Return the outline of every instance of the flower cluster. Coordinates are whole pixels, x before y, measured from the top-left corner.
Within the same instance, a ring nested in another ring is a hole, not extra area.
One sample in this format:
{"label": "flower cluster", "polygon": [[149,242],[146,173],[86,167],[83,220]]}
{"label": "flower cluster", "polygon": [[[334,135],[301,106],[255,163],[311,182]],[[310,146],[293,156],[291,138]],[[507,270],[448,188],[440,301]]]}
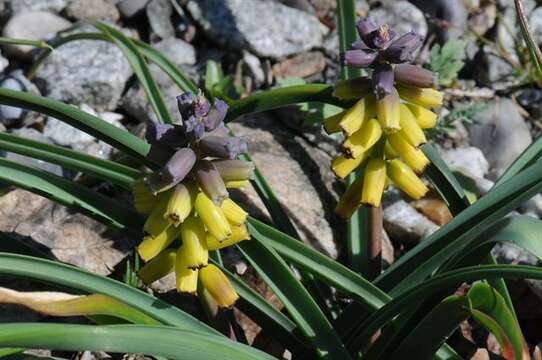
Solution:
{"label": "flower cluster", "polygon": [[337,177],[344,178],[356,169],[363,169],[363,176],[352,183],[338,203],[336,210],[338,214],[345,218],[350,217],[361,204],[379,206],[386,185],[392,183],[414,199],[422,198],[429,190],[417,175],[423,172],[429,161],[419,147],[427,141],[423,130],[436,126],[437,116],[431,109],[442,106],[443,94],[434,89],[436,85],[436,76],[433,72],[408,63],[414,59],[414,54],[423,42],[422,37],[414,32],[410,32],[396,39],[394,31],[387,26],[376,26],[371,20],[365,19],[358,22],[357,27],[360,39],[351,45],[351,49],[342,54],[342,60],[346,66],[369,69],[372,76],[340,81],[336,85],[334,95],[340,99],[357,101],[353,107],[325,120],[325,129],[329,134],[343,131],[345,139],[342,144],[343,154],[332,161],[332,169]]}
{"label": "flower cluster", "polygon": [[[254,168],[252,164],[235,158],[248,149],[243,138],[231,136],[223,123],[228,107],[223,101],[217,100],[211,105],[201,93],[197,95],[186,93],[177,98],[182,124],[149,124],[145,137],[152,146],[148,156],[149,160],[162,165],[161,169],[136,182],[133,191],[135,209],[148,216],[144,226],[145,237],[137,249],[141,258],[148,263],[142,268],[139,274],[143,282],[150,283],[174,271],[176,276],[176,287],[179,292],[196,293],[199,285],[209,292],[220,307],[229,307],[239,298],[224,274],[215,266],[208,263],[208,251],[221,249],[250,238],[246,224],[247,213],[237,204],[229,198],[228,188],[241,188],[252,178]],[[179,238],[182,242],[178,249],[171,249],[170,245]]]}

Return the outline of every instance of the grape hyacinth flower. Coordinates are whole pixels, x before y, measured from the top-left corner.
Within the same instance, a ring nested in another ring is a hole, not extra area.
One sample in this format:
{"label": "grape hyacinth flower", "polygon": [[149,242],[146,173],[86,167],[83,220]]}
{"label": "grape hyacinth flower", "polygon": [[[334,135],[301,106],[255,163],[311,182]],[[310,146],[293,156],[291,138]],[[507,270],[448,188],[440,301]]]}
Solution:
{"label": "grape hyacinth flower", "polygon": [[[223,122],[228,109],[226,102],[217,99],[212,105],[201,93],[196,95],[188,93],[178,97],[178,105],[181,116],[181,124],[149,124],[145,137],[152,146],[147,159],[161,166],[160,170],[151,173],[136,182],[133,191],[135,209],[148,216],[144,226],[144,237],[137,250],[141,258],[147,262],[138,273],[142,281],[148,284],[170,273],[175,271],[177,291],[187,293],[196,293],[198,284],[208,291],[220,307],[231,307],[239,297],[220,269],[208,263],[208,251],[225,248],[250,238],[246,225],[247,213],[229,197],[228,189],[244,187],[252,177],[254,168],[252,164],[236,158],[248,150],[244,139],[231,136]],[[178,239],[182,243],[176,250],[170,246]]]}
{"label": "grape hyacinth flower", "polygon": [[435,73],[412,64],[416,50],[423,44],[423,37],[412,31],[397,38],[395,31],[386,25],[378,26],[368,19],[362,19],[356,24],[360,39],[352,44],[350,49],[340,56],[346,66],[368,69],[371,75],[353,79],[339,81],[335,86],[334,96],[344,100],[357,100],[354,106],[325,120],[324,127],[328,134],[342,132],[346,138],[342,144],[343,154],[334,159],[331,167],[336,176],[344,178],[357,169],[363,169],[363,175],[351,184],[337,205],[336,212],[344,218],[349,218],[361,204],[379,207],[385,186],[391,183],[414,199],[419,199],[427,193],[428,189],[419,177],[430,162],[419,147],[427,141],[423,130],[435,127],[438,115],[431,110],[442,106],[443,94],[436,89],[437,77]]}

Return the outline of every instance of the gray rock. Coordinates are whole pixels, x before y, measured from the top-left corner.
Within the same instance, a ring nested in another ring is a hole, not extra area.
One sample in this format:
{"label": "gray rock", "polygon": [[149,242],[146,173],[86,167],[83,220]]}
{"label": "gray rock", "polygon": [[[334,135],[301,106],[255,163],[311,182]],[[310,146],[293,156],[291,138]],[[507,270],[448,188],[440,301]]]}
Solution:
{"label": "gray rock", "polygon": [[265,72],[264,72],[262,64],[259,58],[247,51],[243,51],[243,63],[246,67],[251,76],[254,81],[254,86],[257,88],[261,86],[265,82],[266,78]]}
{"label": "gray rock", "polygon": [[9,60],[5,58],[5,57],[0,54],[0,73],[4,72],[4,71],[9,65]]}
{"label": "gray rock", "polygon": [[[12,17],[8,22],[3,29],[3,36],[15,38],[35,40],[46,40],[54,36],[58,32],[68,28],[73,24],[61,17],[52,13],[43,11],[35,11],[33,12],[23,12]],[[18,57],[29,59],[33,47],[26,45],[7,45],[5,48],[7,53]]]}
{"label": "gray rock", "polygon": [[491,252],[493,256],[494,256],[498,263],[505,264],[537,265],[538,260],[535,256],[528,252],[510,243],[499,243],[495,245]]}
{"label": "gray rock", "polygon": [[[44,170],[59,176],[63,176],[63,169],[58,165],[54,164],[10,152],[6,152],[4,156],[5,158],[30,167],[37,169]],[[44,143],[52,143],[49,139],[42,134],[36,130],[31,128],[22,128],[11,131],[13,134],[22,137],[29,139],[38,141]]]}
{"label": "gray rock", "polygon": [[131,18],[144,10],[149,0],[122,0],[117,4],[120,14],[125,18]]}
{"label": "gray rock", "polygon": [[432,1],[416,0],[413,2],[422,12],[433,16],[449,25],[450,26],[437,26],[436,29],[441,41],[445,41],[463,36],[466,29],[468,14],[467,10],[465,7],[463,0],[434,0]]}
{"label": "gray rock", "polygon": [[[111,110],[116,108],[126,84],[133,72],[130,65],[119,48],[112,44],[106,42],[89,40],[69,43],[55,50],[44,62],[36,74],[36,80],[42,84],[47,96],[68,103],[79,104],[86,103],[98,111]],[[83,26],[80,31],[96,31],[92,26]]]}
{"label": "gray rock", "polygon": [[493,88],[498,87],[498,83],[508,83],[517,80],[516,71],[513,66],[509,62],[502,58],[501,54],[497,53],[494,49],[487,46],[483,46],[476,55],[474,59],[474,77],[479,84]]}
{"label": "gray rock", "polygon": [[[138,84],[133,84],[122,98],[122,108],[128,113],[141,122],[150,121],[157,121],[155,114],[143,90]],[[152,46],[158,50],[165,54],[178,67],[183,68],[187,65],[195,64],[196,56],[194,48],[189,44],[179,39],[173,38],[160,41]],[[172,116],[177,116],[178,112],[177,107],[176,97],[183,93],[165,73],[160,70],[156,64],[151,64],[149,67],[161,91],[167,106]]]}
{"label": "gray rock", "polygon": [[340,51],[340,47],[339,38],[337,30],[334,30],[325,38],[323,46],[324,50],[327,55],[333,59],[337,60],[339,57]]}
{"label": "gray rock", "polygon": [[199,23],[210,39],[226,47],[236,50],[247,49],[257,55],[262,57],[279,58],[322,46],[324,29],[316,17],[296,9],[291,8],[275,2],[258,0],[191,0],[187,6],[195,21]]}
{"label": "gray rock", "polygon": [[104,0],[72,0],[66,9],[66,14],[67,16],[76,20],[106,20],[114,22],[119,21],[120,15],[116,6]]}
{"label": "gray rock", "polygon": [[482,195],[486,194],[494,185],[494,182],[488,179],[482,178],[478,178],[473,180],[475,180],[475,182],[476,188],[479,194]]}
{"label": "gray rock", "polygon": [[46,11],[56,13],[58,13],[64,9],[68,4],[68,0],[9,0],[9,8],[12,14],[24,13],[36,11]]}
{"label": "gray rock", "polygon": [[488,109],[485,111],[476,115],[473,119],[473,123],[468,126],[471,144],[481,149],[489,163],[491,169],[488,178],[494,180],[503,173],[506,169],[523,151],[532,141],[530,132],[521,116],[515,103],[511,100],[507,98],[497,98],[488,104]]}
{"label": "gray rock", "polygon": [[531,14],[529,19],[529,23],[531,31],[534,37],[538,44],[542,44],[542,8],[536,8]]}
{"label": "gray rock", "polygon": [[[328,154],[310,145],[279,124],[276,120],[265,114],[244,117],[243,123],[235,122],[230,125],[234,133],[239,136],[245,136],[249,142],[249,151],[253,160],[265,177],[285,210],[292,220],[303,240],[323,252],[335,258],[339,253],[341,245],[334,240],[343,238],[344,223],[334,212],[338,196],[336,188],[338,184],[336,179],[329,169],[331,158]],[[256,193],[250,186],[239,192],[232,192],[232,197],[253,215],[261,219],[270,220],[268,213]]]}
{"label": "gray rock", "polygon": [[405,200],[400,200],[385,208],[383,213],[384,227],[390,238],[397,242],[405,244],[413,245],[417,244],[425,238],[430,235],[438,229],[438,226],[432,222],[422,214],[418,212],[409,204]]}
{"label": "gray rock", "polygon": [[[499,46],[506,51],[511,58],[519,62],[519,57],[517,56],[515,48],[517,41],[521,39],[520,28],[517,22],[517,17],[513,1],[503,0],[499,0],[499,4],[502,10],[501,15],[498,20],[497,34],[497,38]],[[533,12],[537,5],[535,0],[523,0],[526,15],[530,14]]]}
{"label": "gray rock", "polygon": [[47,199],[23,190],[15,190],[0,198],[0,231],[13,232],[27,237],[28,245],[46,247],[59,261],[68,263],[102,275],[109,275],[114,268],[136,244],[137,239],[109,229],[104,225],[85,216],[74,212],[66,207],[56,204]]}
{"label": "gray rock", "polygon": [[489,164],[481,150],[475,147],[464,147],[462,148],[458,148],[446,150],[442,153],[442,157],[451,168],[457,170],[474,179],[485,177],[489,170]]}
{"label": "gray rock", "polygon": [[427,36],[428,30],[427,23],[423,14],[418,8],[409,2],[404,0],[398,0],[400,1],[385,2],[382,7],[374,9],[369,13],[369,17],[377,24],[388,24],[394,28],[396,32],[400,35],[410,31],[415,31],[425,37]]}
{"label": "gray rock", "polygon": [[146,7],[146,12],[152,31],[159,37],[163,39],[170,38],[175,36],[175,29],[172,23],[171,18],[173,12],[173,8],[170,0],[151,0]]}
{"label": "gray rock", "polygon": [[[8,126],[24,124],[27,125],[33,124],[44,117],[40,114],[35,112],[27,111],[17,107],[13,107],[5,105],[0,105],[0,122]],[[28,92],[34,95],[41,95],[37,87],[23,75],[22,70],[16,70],[4,77],[0,82],[0,87],[6,88],[11,90]]]}
{"label": "gray rock", "polygon": [[538,218],[542,217],[542,195],[538,194],[533,197],[524,203],[520,206],[520,210],[522,213],[534,215],[534,217],[538,217]]}

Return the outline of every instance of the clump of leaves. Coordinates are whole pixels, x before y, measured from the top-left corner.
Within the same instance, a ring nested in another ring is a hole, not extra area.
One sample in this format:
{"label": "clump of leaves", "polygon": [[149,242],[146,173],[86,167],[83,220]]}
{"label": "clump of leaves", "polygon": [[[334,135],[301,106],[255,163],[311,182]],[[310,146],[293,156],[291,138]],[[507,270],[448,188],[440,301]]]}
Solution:
{"label": "clump of leaves", "polygon": [[464,40],[450,40],[442,46],[439,44],[434,45],[431,50],[429,67],[433,71],[439,73],[439,84],[443,86],[449,86],[457,79],[459,71],[463,68],[464,64],[466,43]]}
{"label": "clump of leaves", "polygon": [[447,135],[454,131],[458,122],[461,122],[465,124],[472,123],[475,116],[480,113],[487,109],[487,104],[483,103],[467,102],[469,103],[464,103],[457,106],[441,119],[435,128],[431,130],[430,134],[433,138]]}

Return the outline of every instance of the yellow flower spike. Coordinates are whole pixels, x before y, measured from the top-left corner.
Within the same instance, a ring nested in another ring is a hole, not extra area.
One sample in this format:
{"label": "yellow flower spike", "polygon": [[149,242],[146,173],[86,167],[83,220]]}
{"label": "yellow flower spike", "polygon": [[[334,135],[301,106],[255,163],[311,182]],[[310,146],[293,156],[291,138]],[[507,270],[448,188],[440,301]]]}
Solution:
{"label": "yellow flower spike", "polygon": [[339,113],[328,118],[324,119],[323,124],[324,122],[324,130],[325,130],[327,134],[331,134],[336,133],[341,131],[340,123],[347,112],[347,110],[346,110]]}
{"label": "yellow flower spike", "polygon": [[164,232],[170,225],[169,221],[163,218],[166,211],[169,199],[170,192],[164,192],[158,196],[158,202],[148,217],[145,223],[143,228],[144,232],[154,237],[155,237]]}
{"label": "yellow flower spike", "polygon": [[134,207],[139,213],[147,215],[151,213],[153,209],[158,203],[158,197],[152,194],[142,179],[135,182],[133,188],[133,199]]}
{"label": "yellow flower spike", "polygon": [[346,157],[351,158],[358,158],[359,156],[363,156],[363,153],[367,152],[380,138],[382,134],[382,129],[377,119],[372,119],[363,124],[360,130],[359,130],[346,139],[343,143],[343,147]]}
{"label": "yellow flower spike", "polygon": [[423,107],[415,104],[407,103],[406,105],[410,110],[414,116],[419,126],[423,129],[428,129],[432,128],[436,126],[437,122],[438,115],[430,110]]}
{"label": "yellow flower spike", "polygon": [[194,270],[187,268],[185,263],[183,263],[182,259],[177,256],[177,260],[175,266],[176,288],[178,292],[183,293],[195,294],[197,290],[198,278],[199,270]]}
{"label": "yellow flower spike", "polygon": [[168,220],[171,224],[175,226],[179,226],[190,214],[192,210],[192,205],[195,198],[195,189],[190,189],[190,186],[185,185],[180,183],[171,191],[171,195],[169,197],[167,206],[164,215],[164,219]]}
{"label": "yellow flower spike", "polygon": [[242,241],[250,239],[250,235],[247,228],[245,224],[238,226],[232,226],[232,235],[220,243],[216,238],[209,234],[207,236],[207,245],[209,250],[217,250],[231,246]]}
{"label": "yellow flower spike", "polygon": [[211,295],[220,308],[230,308],[237,301],[239,297],[229,281],[219,268],[214,265],[210,264],[199,271],[199,280],[201,284]]}
{"label": "yellow flower spike", "polygon": [[389,159],[393,159],[399,157],[399,155],[395,150],[390,144],[389,141],[386,141],[384,148],[384,153],[386,158]]}
{"label": "yellow flower spike", "polygon": [[222,241],[231,235],[231,228],[221,208],[215,205],[204,193],[200,192],[196,198],[194,206],[207,231],[220,241]]}
{"label": "yellow flower spike", "polygon": [[226,188],[231,189],[239,189],[243,188],[249,184],[251,182],[248,180],[242,180],[240,181],[225,181]]}
{"label": "yellow flower spike", "polygon": [[389,177],[398,188],[414,199],[421,199],[429,190],[425,184],[421,180],[412,170],[408,165],[397,159],[388,162],[387,168]]}
{"label": "yellow flower spike", "polygon": [[381,159],[371,158],[368,163],[363,178],[362,203],[376,207],[380,206],[382,196],[386,182],[386,162]]}
{"label": "yellow flower spike", "polygon": [[181,225],[181,233],[182,245],[178,251],[177,256],[181,258],[186,267],[192,269],[192,270],[201,268],[208,265],[208,260],[207,237],[206,235],[205,229],[200,219],[190,215]]}
{"label": "yellow flower spike", "polygon": [[359,177],[350,185],[340,199],[335,209],[336,213],[345,219],[350,218],[354,212],[358,209],[361,204],[363,188],[363,177]]}
{"label": "yellow flower spike", "polygon": [[385,96],[381,99],[377,101],[376,110],[378,119],[384,131],[388,133],[392,133],[400,130],[400,100],[396,90],[394,88],[391,93]]}
{"label": "yellow flower spike", "polygon": [[366,96],[358,101],[353,107],[349,109],[343,117],[339,124],[340,127],[345,134],[349,136],[360,129],[364,121],[367,121],[372,118],[376,115],[376,107],[374,104],[374,96]]}
{"label": "yellow flower spike", "polygon": [[430,88],[420,88],[409,86],[401,85],[396,86],[400,96],[400,97],[410,102],[423,107],[428,108],[433,108],[442,106],[443,102],[443,93],[437,90]]}
{"label": "yellow flower spike", "polygon": [[427,142],[424,132],[417,122],[414,116],[410,110],[405,104],[400,104],[400,124],[401,128],[400,133],[412,146],[417,147]]}
{"label": "yellow flower spike", "polygon": [[232,225],[236,225],[238,226],[244,224],[246,221],[248,214],[245,210],[232,200],[228,198],[223,201],[221,208],[224,214],[227,219]]}
{"label": "yellow flower spike", "polygon": [[175,270],[176,254],[176,250],[170,249],[163,252],[159,255],[143,266],[139,271],[138,275],[142,282],[147,285],[153,283],[153,282],[162,278]]}
{"label": "yellow flower spike", "polygon": [[335,158],[332,162],[331,168],[336,176],[343,179],[362,164],[367,157],[367,153],[364,153],[353,159],[349,159],[342,155]]}
{"label": "yellow flower spike", "polygon": [[427,165],[429,164],[429,161],[423,152],[419,149],[414,148],[411,144],[398,133],[388,135],[388,140],[393,148],[399,155],[404,162],[409,166],[417,173],[422,173]]}
{"label": "yellow flower spike", "polygon": [[143,240],[137,248],[137,250],[140,256],[144,261],[148,261],[152,259],[169,246],[175,239],[179,238],[180,234],[180,229],[173,226],[170,226],[164,231],[155,237],[149,236],[145,236]]}

